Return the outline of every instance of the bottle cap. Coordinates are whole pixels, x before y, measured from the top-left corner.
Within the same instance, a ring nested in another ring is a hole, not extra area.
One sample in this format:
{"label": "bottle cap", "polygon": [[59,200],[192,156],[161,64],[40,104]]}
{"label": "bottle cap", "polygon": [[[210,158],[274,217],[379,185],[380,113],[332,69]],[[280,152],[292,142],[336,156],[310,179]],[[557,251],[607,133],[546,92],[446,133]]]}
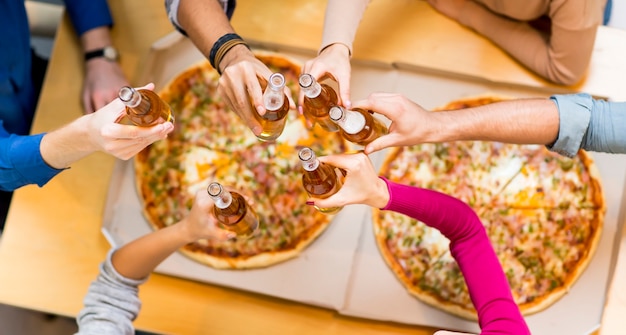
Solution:
{"label": "bottle cap", "polygon": [[315,81],[313,77],[309,74],[305,74],[307,73],[303,74],[299,77],[299,85],[303,88],[307,88],[312,86]]}
{"label": "bottle cap", "polygon": [[342,119],[344,116],[344,111],[342,107],[338,106],[332,106],[329,111],[329,115],[330,119],[334,121],[338,121]]}

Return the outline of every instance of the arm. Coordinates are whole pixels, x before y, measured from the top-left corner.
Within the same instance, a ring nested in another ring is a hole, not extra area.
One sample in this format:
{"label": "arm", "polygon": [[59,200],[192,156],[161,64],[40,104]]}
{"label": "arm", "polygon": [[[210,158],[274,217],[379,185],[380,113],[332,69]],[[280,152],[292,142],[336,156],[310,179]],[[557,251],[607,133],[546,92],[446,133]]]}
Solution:
{"label": "arm", "polygon": [[77,321],[80,335],[89,335],[94,334],[103,335],[134,334],[132,322],[138,314],[141,304],[138,298],[138,286],[146,281],[150,273],[165,259],[185,244],[201,239],[225,239],[230,238],[232,233],[219,229],[214,218],[209,214],[213,204],[206,191],[197,191],[194,204],[189,215],[184,219],[173,225],[146,235],[135,240],[108,254],[106,261],[102,264],[100,274],[96,281],[92,283],[84,301],[85,306],[79,314]]}
{"label": "arm", "polygon": [[446,1],[436,0],[428,0],[433,6],[447,15],[488,38],[521,63],[544,78],[559,84],[571,85],[577,83],[583,76],[589,64],[594,44],[597,27],[601,22],[600,2],[593,3],[589,1],[562,1],[558,4],[552,4],[548,9],[551,23],[548,36],[532,27],[526,22],[516,20],[506,17],[505,8],[499,13],[492,11],[486,7],[472,0],[462,1],[459,9],[450,11],[444,7],[449,5]]}
{"label": "arm", "polygon": [[347,174],[343,186],[337,193],[326,199],[310,198],[307,204],[322,207],[334,207],[352,204],[362,204],[387,210],[392,210],[413,217],[442,232],[450,241],[451,252],[457,261],[466,281],[472,301],[477,311],[482,334],[529,334],[529,331],[512,296],[506,277],[481,222],[471,208],[457,199],[435,191],[400,185],[378,178],[369,158],[362,153],[347,155],[336,155],[320,157],[320,161],[345,170]]}
{"label": "arm", "polygon": [[[348,108],[351,106],[350,95],[350,57],[352,53],[352,46],[358,26],[368,4],[370,0],[329,0],[326,9],[325,14],[322,43],[317,57],[306,62],[303,67],[303,73],[310,73],[314,78],[318,79],[326,73],[332,74],[338,82],[340,91],[339,94],[342,104]],[[304,99],[304,95],[300,93],[298,106],[302,106]]]}
{"label": "arm", "polygon": [[434,112],[428,111],[400,94],[380,93],[374,93],[369,96],[367,100],[356,102],[354,106],[371,110],[384,115],[391,120],[390,133],[375,140],[365,148],[365,152],[369,153],[391,146],[402,146],[423,143],[433,143],[462,140],[472,140],[495,141],[522,144],[551,144],[556,140],[559,130],[559,113],[555,104],[548,99],[525,99],[509,100],[471,108],[449,111]]}
{"label": "arm", "polygon": [[[265,114],[262,98],[262,89],[258,78],[268,79],[271,74],[270,69],[257,59],[245,44],[238,44],[229,49],[218,64],[215,64],[217,70],[222,74],[219,80],[218,92],[229,106],[247,125],[256,135],[260,134],[262,128],[253,113]],[[221,4],[216,0],[187,0],[178,2],[172,1],[167,8],[171,12],[176,11],[177,15],[176,19],[181,29],[185,31],[194,44],[206,57],[210,59],[211,50],[220,37],[230,33],[235,33]],[[291,98],[291,93],[286,89],[287,96]]]}
{"label": "arm", "polygon": [[[106,0],[66,0],[66,8],[81,42],[83,53],[101,49],[112,45],[110,33],[110,27],[114,24]],[[90,113],[101,108],[116,98],[119,88],[128,84],[120,66],[117,61],[108,60],[103,57],[96,57],[85,62],[85,76],[82,95],[83,106],[86,113]]]}
{"label": "arm", "polygon": [[0,126],[0,190],[12,190],[28,184],[37,184],[41,187],[57,174],[75,162],[97,151],[102,151],[124,160],[129,159],[148,145],[167,136],[173,129],[173,124],[168,122],[150,127],[139,127],[115,123],[125,115],[125,107],[120,100],[116,99],[95,113],[85,115],[58,129],[45,134],[26,136],[10,135]]}
{"label": "arm", "polygon": [[391,200],[383,210],[391,210],[404,214],[421,221],[432,227],[441,231],[450,241],[450,251],[457,262],[467,284],[472,302],[477,310],[481,334],[531,334],[512,296],[508,282],[483,226],[476,214],[464,203],[452,197],[435,191],[402,185],[385,180],[387,184]]}

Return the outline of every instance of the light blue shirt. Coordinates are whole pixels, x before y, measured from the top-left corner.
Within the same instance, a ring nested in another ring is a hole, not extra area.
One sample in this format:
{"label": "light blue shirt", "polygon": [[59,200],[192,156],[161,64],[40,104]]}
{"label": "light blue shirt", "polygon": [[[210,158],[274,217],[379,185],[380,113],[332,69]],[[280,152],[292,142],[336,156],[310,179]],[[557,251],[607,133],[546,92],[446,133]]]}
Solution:
{"label": "light blue shirt", "polygon": [[548,149],[569,157],[575,156],[580,149],[591,151],[614,153],[626,153],[626,102],[610,102],[593,98],[588,94],[583,93],[567,95],[556,95],[551,97],[557,106],[560,120],[557,140]]}

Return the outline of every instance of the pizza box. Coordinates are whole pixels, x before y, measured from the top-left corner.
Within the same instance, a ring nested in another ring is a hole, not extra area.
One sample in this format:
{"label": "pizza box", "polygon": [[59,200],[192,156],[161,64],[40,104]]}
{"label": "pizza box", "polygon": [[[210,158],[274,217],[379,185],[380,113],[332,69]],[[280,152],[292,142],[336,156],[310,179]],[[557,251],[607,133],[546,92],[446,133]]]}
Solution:
{"label": "pizza box", "polygon": [[[342,314],[372,319],[466,331],[478,331],[478,324],[451,315],[428,306],[410,295],[387,266],[380,255],[374,240],[370,209],[360,205],[348,206],[334,218],[328,229],[297,258],[264,269],[246,270],[216,270],[191,260],[179,253],[173,254],[155,270],[160,273],[254,292],[333,309]],[[620,209],[624,205],[626,157],[594,153],[603,182],[608,207],[603,233],[595,255],[588,268],[566,296],[544,311],[526,318],[534,334],[589,334],[599,327],[607,291],[619,244],[617,237],[626,216]],[[508,84],[400,63],[353,60],[351,91],[353,101],[365,98],[372,92],[380,91],[401,93],[428,109],[440,106],[454,99],[485,94],[495,94],[514,97],[545,97],[558,92],[550,89]],[[132,162],[118,161],[115,167],[106,204],[102,231],[113,246],[119,246],[150,232],[151,228],[143,216],[134,181]],[[157,91],[179,72],[204,58],[189,40],[174,32],[155,43],[144,66],[143,74],[136,82],[137,86],[154,81]],[[253,47],[259,50],[279,52],[294,59],[303,61],[314,56],[314,52],[280,45],[248,41]],[[387,152],[383,151],[371,156],[375,166],[380,166]]]}

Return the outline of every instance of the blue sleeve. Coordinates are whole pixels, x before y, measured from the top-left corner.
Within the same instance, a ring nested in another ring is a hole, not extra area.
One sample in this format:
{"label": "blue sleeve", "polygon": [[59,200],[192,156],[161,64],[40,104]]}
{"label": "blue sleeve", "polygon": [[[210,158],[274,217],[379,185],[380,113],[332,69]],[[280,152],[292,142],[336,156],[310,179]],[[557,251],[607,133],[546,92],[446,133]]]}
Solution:
{"label": "blue sleeve", "polygon": [[28,184],[36,184],[40,186],[44,185],[52,178],[62,171],[51,167],[43,160],[39,148],[41,140],[45,134],[32,135],[30,136],[8,135],[0,123],[0,190],[7,191],[11,191]]}
{"label": "blue sleeve", "polygon": [[112,26],[113,22],[111,14],[106,0],[65,0],[66,8],[78,36],[80,36],[87,31],[91,29],[103,26]]}
{"label": "blue sleeve", "polygon": [[556,95],[550,98],[556,103],[559,113],[559,134],[556,141],[549,148],[554,151],[569,157],[574,157],[581,148],[586,150],[613,153],[626,153],[626,102],[610,102],[594,99],[588,94]]}

